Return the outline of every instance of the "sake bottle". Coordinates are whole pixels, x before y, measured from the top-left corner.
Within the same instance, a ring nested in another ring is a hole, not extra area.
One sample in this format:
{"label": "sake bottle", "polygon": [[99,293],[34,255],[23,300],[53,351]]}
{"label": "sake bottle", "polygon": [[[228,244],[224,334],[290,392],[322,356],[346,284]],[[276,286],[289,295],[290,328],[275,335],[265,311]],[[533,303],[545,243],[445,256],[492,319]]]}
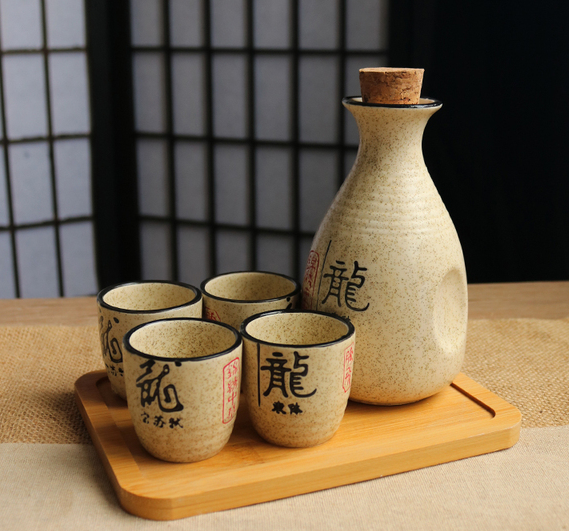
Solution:
{"label": "sake bottle", "polygon": [[360,136],[359,150],[354,164],[314,237],[307,263],[303,284],[303,307],[337,314],[350,319],[356,328],[356,342],[350,399],[370,404],[391,405],[409,403],[431,396],[450,384],[460,371],[465,353],[467,321],[467,281],[462,249],[454,226],[425,165],[421,143],[424,129],[430,117],[443,106],[438,100],[420,98],[423,71],[418,69],[370,68],[360,70],[362,97],[344,97],[343,104],[356,119]]}

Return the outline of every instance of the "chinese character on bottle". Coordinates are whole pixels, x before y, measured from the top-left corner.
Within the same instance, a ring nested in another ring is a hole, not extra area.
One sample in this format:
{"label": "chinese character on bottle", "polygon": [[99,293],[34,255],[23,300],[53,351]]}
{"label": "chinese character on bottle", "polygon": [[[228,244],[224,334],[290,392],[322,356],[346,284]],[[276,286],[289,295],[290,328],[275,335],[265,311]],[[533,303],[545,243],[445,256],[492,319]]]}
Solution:
{"label": "chinese character on bottle", "polygon": [[360,312],[368,309],[369,303],[364,306],[358,306],[357,298],[360,290],[364,285],[366,278],[361,272],[367,271],[367,268],[359,266],[358,261],[354,261],[351,276],[347,276],[348,267],[344,261],[336,260],[334,265],[330,263],[329,268],[330,272],[323,275],[323,278],[330,278],[327,294],[322,301],[322,305],[331,298],[334,299],[338,307],[342,307],[344,302],[346,307],[354,311]]}

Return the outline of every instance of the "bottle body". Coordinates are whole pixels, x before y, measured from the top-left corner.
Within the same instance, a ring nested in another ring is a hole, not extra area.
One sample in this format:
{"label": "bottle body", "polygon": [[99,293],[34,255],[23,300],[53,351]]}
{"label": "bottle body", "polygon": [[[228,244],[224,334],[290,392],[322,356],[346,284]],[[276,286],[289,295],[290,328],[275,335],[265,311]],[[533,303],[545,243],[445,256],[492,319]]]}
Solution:
{"label": "bottle body", "polygon": [[360,146],[355,164],[324,219],[314,239],[308,260],[303,286],[303,307],[339,314],[350,319],[356,327],[358,337],[355,353],[351,399],[372,404],[392,405],[412,402],[434,394],[452,382],[462,366],[466,342],[467,308],[467,288],[464,261],[456,230],[424,164],[421,147],[422,134],[428,119],[441,105],[397,106],[359,105],[346,101],[345,106],[355,115],[360,132]]}

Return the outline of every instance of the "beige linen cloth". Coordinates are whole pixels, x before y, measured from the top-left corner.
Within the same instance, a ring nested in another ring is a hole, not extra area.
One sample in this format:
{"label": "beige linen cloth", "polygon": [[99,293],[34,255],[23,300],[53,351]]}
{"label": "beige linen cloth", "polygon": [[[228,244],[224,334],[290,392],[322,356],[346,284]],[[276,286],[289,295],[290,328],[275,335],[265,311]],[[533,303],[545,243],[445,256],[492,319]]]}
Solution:
{"label": "beige linen cloth", "polygon": [[212,529],[387,529],[569,529],[569,320],[504,319],[470,321],[464,373],[519,408],[523,416],[521,441],[509,450],[363,483],[259,505],[166,523],[149,522],[129,515],[120,509],[93,447],[74,400],[73,383],[88,371],[103,369],[96,326],[84,327],[22,326],[0,327],[0,444],[0,479],[0,528],[5,529],[72,529],[83,528],[144,529],[153,527]]}

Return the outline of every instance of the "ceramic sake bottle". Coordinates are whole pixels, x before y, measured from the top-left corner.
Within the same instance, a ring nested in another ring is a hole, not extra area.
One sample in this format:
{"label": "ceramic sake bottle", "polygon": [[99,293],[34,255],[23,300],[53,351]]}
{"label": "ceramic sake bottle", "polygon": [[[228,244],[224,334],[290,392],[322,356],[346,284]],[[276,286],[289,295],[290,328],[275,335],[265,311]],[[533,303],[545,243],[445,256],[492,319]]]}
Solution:
{"label": "ceramic sake bottle", "polygon": [[[443,105],[435,100],[419,99],[417,103],[367,103],[358,97],[344,98],[343,103],[356,119],[360,135],[359,151],[353,167],[325,217],[313,241],[303,281],[303,307],[337,314],[350,319],[357,331],[352,386],[350,399],[370,404],[393,405],[413,402],[435,394],[452,382],[461,369],[465,352],[467,317],[467,287],[464,260],[456,230],[425,166],[421,144],[423,132],[428,120]],[[401,87],[396,96],[405,92]]]}

